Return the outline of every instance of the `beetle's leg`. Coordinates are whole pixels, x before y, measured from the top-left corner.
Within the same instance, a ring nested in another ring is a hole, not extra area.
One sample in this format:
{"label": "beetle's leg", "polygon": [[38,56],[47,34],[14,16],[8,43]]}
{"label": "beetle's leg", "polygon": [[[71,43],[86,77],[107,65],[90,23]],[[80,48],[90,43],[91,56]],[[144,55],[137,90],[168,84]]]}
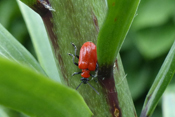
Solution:
{"label": "beetle's leg", "polygon": [[94,80],[97,84],[98,83],[97,78],[96,79],[95,75],[90,74],[90,76],[93,78],[90,80]]}
{"label": "beetle's leg", "polygon": [[77,52],[77,48],[75,44],[73,43],[71,43],[75,49],[75,56],[79,59],[79,57],[76,53]]}
{"label": "beetle's leg", "polygon": [[87,83],[99,96],[99,93],[92,85],[87,82]]}
{"label": "beetle's leg", "polygon": [[93,78],[90,80],[94,80],[97,84],[99,82],[96,80],[96,76],[91,74],[89,75]]}
{"label": "beetle's leg", "polygon": [[83,73],[81,72],[75,72],[72,74],[72,76]]}
{"label": "beetle's leg", "polygon": [[96,63],[96,68],[95,73],[97,77],[98,71],[98,63]]}
{"label": "beetle's leg", "polygon": [[72,54],[69,53],[67,54],[73,57],[73,62],[77,67],[78,65],[78,63],[75,63],[74,58],[75,60],[75,56]]}
{"label": "beetle's leg", "polygon": [[95,75],[90,74],[91,77],[94,78],[95,78]]}
{"label": "beetle's leg", "polygon": [[78,89],[83,82],[83,81],[77,86],[76,91]]}
{"label": "beetle's leg", "polygon": [[79,60],[79,56],[78,55],[74,55],[78,58]]}

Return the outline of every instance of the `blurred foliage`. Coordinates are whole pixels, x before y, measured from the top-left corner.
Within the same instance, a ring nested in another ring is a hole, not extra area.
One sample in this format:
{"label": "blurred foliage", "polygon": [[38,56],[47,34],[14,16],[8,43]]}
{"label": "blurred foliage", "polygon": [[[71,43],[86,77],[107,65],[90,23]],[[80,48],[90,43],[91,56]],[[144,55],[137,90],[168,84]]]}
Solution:
{"label": "blurred foliage", "polygon": [[[159,70],[172,44],[175,39],[175,0],[141,0],[141,2],[137,14],[121,50],[121,56],[125,70],[132,95],[138,114],[138,116],[141,111],[145,97]],[[28,32],[20,11],[15,0],[0,0],[0,17],[0,23],[26,47],[33,53],[33,47],[29,38]],[[160,102],[154,113],[153,117],[162,117],[161,103]]]}
{"label": "blurred foliage", "polygon": [[[168,52],[175,39],[175,1],[173,0],[166,0],[168,1],[160,0],[142,0],[139,7],[137,14],[125,41],[120,53],[122,58],[130,89],[136,106],[136,109],[139,115],[140,112],[142,108],[144,100],[146,96],[147,92],[152,84]],[[162,117],[161,102],[156,109],[153,115],[153,117]]]}
{"label": "blurred foliage", "polygon": [[31,42],[27,28],[22,16],[22,15],[17,4],[16,0],[0,0],[0,22],[14,37],[22,44],[35,56],[35,54],[32,43]]}
{"label": "blurred foliage", "polygon": [[21,42],[23,45],[26,39],[27,33],[27,29],[23,19],[22,18],[20,11],[15,0],[1,0],[0,3],[0,16],[2,16],[4,17],[0,17],[0,21],[3,26],[20,42]]}

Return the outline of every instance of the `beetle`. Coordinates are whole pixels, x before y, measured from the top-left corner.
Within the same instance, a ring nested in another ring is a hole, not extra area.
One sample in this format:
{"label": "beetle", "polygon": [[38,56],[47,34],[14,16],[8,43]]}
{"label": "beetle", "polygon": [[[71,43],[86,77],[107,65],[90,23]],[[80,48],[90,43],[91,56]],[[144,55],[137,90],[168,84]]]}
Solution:
{"label": "beetle", "polygon": [[[98,67],[97,58],[97,54],[96,45],[94,43],[90,42],[85,42],[82,46],[80,50],[80,52],[79,56],[76,54],[77,50],[77,48],[74,43],[71,43],[75,49],[75,55],[69,53],[69,55],[73,57],[73,63],[77,66],[83,71],[79,72],[76,72],[71,75],[73,76],[77,74],[81,74],[82,78],[81,79],[82,82],[80,83],[76,89],[77,90],[82,83],[87,84],[98,94],[99,94],[92,85],[88,83],[90,75],[92,77],[97,77]],[[74,62],[76,56],[79,60],[78,63]],[[95,71],[95,75],[90,74],[91,71]]]}

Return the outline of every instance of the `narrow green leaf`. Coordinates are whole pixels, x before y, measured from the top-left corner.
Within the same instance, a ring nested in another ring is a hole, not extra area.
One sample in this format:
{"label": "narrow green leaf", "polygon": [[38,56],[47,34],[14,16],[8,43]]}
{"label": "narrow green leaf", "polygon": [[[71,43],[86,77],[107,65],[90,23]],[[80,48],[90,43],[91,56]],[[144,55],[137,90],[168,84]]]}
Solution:
{"label": "narrow green leaf", "polygon": [[108,0],[108,10],[106,18],[102,27],[100,30],[98,37],[97,44],[97,50],[98,62],[100,65],[109,64],[113,64],[114,60],[115,60],[123,42],[128,31],[135,16],[140,0]]}
{"label": "narrow green leaf", "polygon": [[56,68],[56,63],[54,59],[53,53],[51,48],[47,33],[45,29],[45,27],[42,20],[40,16],[31,9],[24,4],[18,0],[17,1],[20,7],[22,13],[26,22],[26,24],[27,26],[32,39],[37,56],[40,63],[40,64],[50,78],[59,82],[61,82],[60,79],[57,67]]}
{"label": "narrow green leaf", "polygon": [[37,73],[30,69],[29,68],[8,60],[9,59],[0,58],[0,65],[1,63],[0,70],[1,71],[0,78],[0,104],[11,108],[25,113],[31,116],[42,117],[90,117],[92,114],[81,96],[74,90],[62,85],[58,83],[56,83],[46,78],[42,75]]}
{"label": "narrow green leaf", "polygon": [[3,57],[14,60],[15,61],[19,63],[26,64],[32,68],[33,69],[43,74],[45,74],[43,70],[33,56],[18,42],[1,24],[0,23],[0,56]]}
{"label": "narrow green leaf", "polygon": [[141,117],[146,117],[144,116],[148,117],[151,116],[156,106],[162,95],[172,78],[175,72],[175,41],[165,60],[152,86],[148,93],[144,103],[143,109],[141,115]]}

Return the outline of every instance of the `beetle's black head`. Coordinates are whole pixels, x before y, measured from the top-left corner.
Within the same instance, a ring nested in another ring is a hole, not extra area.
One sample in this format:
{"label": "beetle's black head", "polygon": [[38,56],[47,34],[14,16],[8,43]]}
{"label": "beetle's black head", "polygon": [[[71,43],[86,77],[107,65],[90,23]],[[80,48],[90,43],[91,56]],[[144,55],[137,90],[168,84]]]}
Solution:
{"label": "beetle's black head", "polygon": [[84,84],[88,84],[86,83],[90,80],[87,78],[81,78],[81,80]]}
{"label": "beetle's black head", "polygon": [[87,84],[98,94],[99,94],[97,90],[87,82],[90,80],[87,78],[81,78],[81,82],[82,81],[78,86],[76,89],[77,90],[82,83]]}

